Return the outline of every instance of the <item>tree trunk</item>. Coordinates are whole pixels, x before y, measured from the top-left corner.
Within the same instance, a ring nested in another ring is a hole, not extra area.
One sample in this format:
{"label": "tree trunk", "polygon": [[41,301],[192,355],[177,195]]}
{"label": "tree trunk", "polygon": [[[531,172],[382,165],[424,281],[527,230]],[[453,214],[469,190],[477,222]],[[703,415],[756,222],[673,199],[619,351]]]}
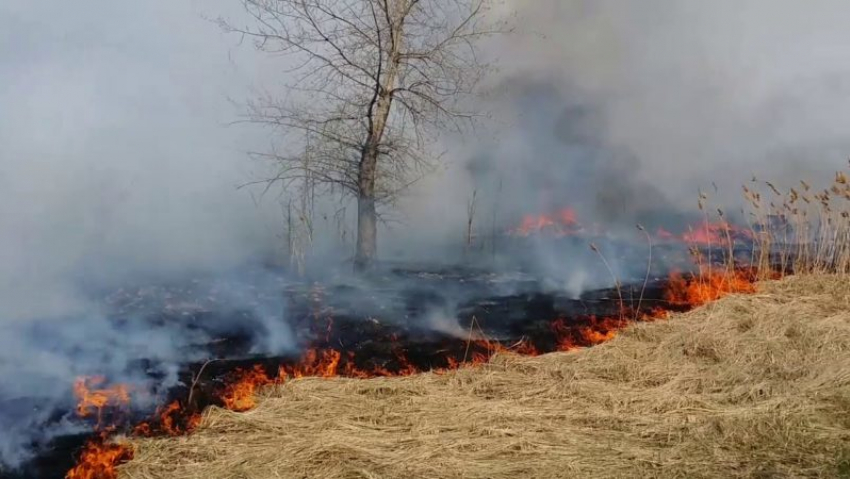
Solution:
{"label": "tree trunk", "polygon": [[400,15],[397,11],[387,12],[393,17],[392,28],[392,49],[389,53],[385,73],[383,79],[379,78],[372,105],[368,136],[361,155],[358,174],[358,238],[354,265],[356,271],[363,271],[372,267],[377,256],[377,228],[376,197],[377,165],[379,157],[379,146],[382,142],[393,101],[391,93],[396,84],[401,59],[399,54],[402,46],[403,20],[412,5],[408,4],[405,13]]}
{"label": "tree trunk", "polygon": [[377,254],[377,218],[374,198],[361,195],[358,201],[358,230],[357,249],[355,259],[355,269],[358,271],[363,271],[368,269],[372,266]]}
{"label": "tree trunk", "polygon": [[356,271],[363,271],[368,269],[372,266],[377,255],[377,220],[375,191],[378,153],[376,148],[366,148],[361,159],[359,175],[358,216],[358,231],[354,266]]}

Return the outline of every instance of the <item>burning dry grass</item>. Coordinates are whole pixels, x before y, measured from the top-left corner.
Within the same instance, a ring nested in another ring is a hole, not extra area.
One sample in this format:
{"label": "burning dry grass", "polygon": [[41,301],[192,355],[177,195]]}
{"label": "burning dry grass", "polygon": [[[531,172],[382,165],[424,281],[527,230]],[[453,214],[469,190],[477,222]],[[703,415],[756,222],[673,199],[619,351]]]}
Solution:
{"label": "burning dry grass", "polygon": [[432,373],[400,378],[354,379],[302,379],[265,391],[256,409],[241,414],[215,408],[207,411],[198,432],[186,437],[135,440],[135,459],[119,468],[121,478],[325,478],[669,477],[832,477],[850,473],[850,281],[835,276],[806,276],[763,284],[756,295],[732,296],[668,321],[633,326],[606,344],[585,350],[534,357],[497,356],[487,365],[440,374]]}

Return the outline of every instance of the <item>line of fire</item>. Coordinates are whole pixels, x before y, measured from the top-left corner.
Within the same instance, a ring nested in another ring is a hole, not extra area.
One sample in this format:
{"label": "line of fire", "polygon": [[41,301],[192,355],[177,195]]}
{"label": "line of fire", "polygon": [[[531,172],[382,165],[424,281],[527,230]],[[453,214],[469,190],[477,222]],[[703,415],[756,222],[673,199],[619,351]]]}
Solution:
{"label": "line of fire", "polygon": [[[253,354],[259,332],[251,310],[234,311],[218,300],[216,288],[196,279],[187,284],[149,285],[112,291],[104,298],[114,322],[143,320],[153,328],[165,324],[187,336],[187,357],[206,358],[180,364],[176,380],[163,387],[167,373],[155,360],[138,362],[138,372],[147,378],[143,386],[115,382],[112,378],[94,374],[76,378],[72,392],[77,404],[71,411],[53,411],[46,423],[74,421],[81,432],[60,436],[39,447],[39,453],[21,469],[20,478],[62,476],[72,479],[117,478],[116,467],[133,456],[132,450],[111,440],[120,435],[143,437],[192,434],[207,407],[216,406],[239,412],[253,409],[260,388],[306,377],[334,377],[369,378],[437,372],[484,364],[495,354],[537,355],[589,347],[607,341],[632,322],[664,320],[670,312],[686,311],[731,293],[753,293],[758,276],[753,263],[757,231],[722,221],[692,225],[677,233],[638,226],[624,254],[634,254],[635,244],[652,250],[644,277],[626,281],[615,276],[609,279],[612,286],[587,290],[578,295],[547,286],[521,268],[499,272],[468,266],[434,267],[391,265],[364,283],[333,285],[286,282],[284,275],[266,267],[262,276],[275,276],[281,289],[274,293],[251,291],[251,301],[278,303],[280,327],[291,328],[297,348],[286,354],[271,356]],[[619,246],[599,225],[583,226],[572,209],[565,208],[550,214],[526,215],[499,236],[508,248],[533,248],[541,242],[567,247],[582,246],[587,262],[596,262],[602,272]]]}

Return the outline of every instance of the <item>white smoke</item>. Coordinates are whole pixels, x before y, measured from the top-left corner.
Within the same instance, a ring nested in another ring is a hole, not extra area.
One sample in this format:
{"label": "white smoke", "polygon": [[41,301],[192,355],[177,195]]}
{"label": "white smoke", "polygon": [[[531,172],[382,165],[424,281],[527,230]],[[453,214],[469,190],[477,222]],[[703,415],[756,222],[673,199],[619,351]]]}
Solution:
{"label": "white smoke", "polygon": [[[235,187],[253,178],[244,151],[266,140],[252,131],[226,126],[240,111],[228,98],[247,98],[264,63],[249,50],[241,49],[201,15],[239,10],[234,1],[177,2],[158,0],[121,5],[106,0],[89,0],[58,8],[52,2],[0,1],[0,176],[0,358],[0,464],[15,464],[27,458],[29,445],[74,429],[67,422],[40,429],[56,405],[71,411],[75,376],[98,373],[148,389],[151,381],[134,365],[140,358],[161,363],[168,374],[157,386],[174,385],[177,364],[196,358],[190,347],[195,338],[184,330],[178,335],[168,323],[156,327],[138,317],[138,323],[116,324],[92,293],[136,281],[223,274],[238,265],[267,257],[275,246],[274,219],[263,204],[258,210],[248,193]],[[229,298],[227,307],[252,311],[258,331],[266,330],[256,345],[266,354],[294,349],[280,300],[257,304],[238,291]],[[19,412],[21,402],[28,407],[26,415]],[[274,282],[258,279],[260,287]]]}
{"label": "white smoke", "polygon": [[[519,204],[518,210],[532,209],[550,201],[584,206],[594,222],[607,208],[595,208],[597,192],[627,187],[620,195],[625,202],[692,210],[696,205],[698,187],[713,193],[712,181],[718,186],[715,202],[737,203],[741,185],[752,177],[794,184],[801,178],[814,182],[846,164],[850,143],[846,129],[850,116],[850,34],[843,21],[850,16],[850,4],[836,0],[803,3],[792,0],[702,1],[651,0],[631,3],[614,0],[513,0],[505,8],[517,12],[516,33],[496,41],[490,49],[500,68],[486,99],[497,120],[486,142],[453,149],[454,168],[420,189],[411,210],[436,220],[435,211],[454,219],[453,228],[461,230],[465,203],[474,187],[494,189],[494,176],[513,183],[504,187],[505,204]],[[468,158],[485,157],[493,172],[483,184],[464,169]],[[543,198],[541,183],[553,178],[562,185],[558,198]],[[439,183],[441,195],[431,195]],[[614,174],[599,174],[611,168]]]}

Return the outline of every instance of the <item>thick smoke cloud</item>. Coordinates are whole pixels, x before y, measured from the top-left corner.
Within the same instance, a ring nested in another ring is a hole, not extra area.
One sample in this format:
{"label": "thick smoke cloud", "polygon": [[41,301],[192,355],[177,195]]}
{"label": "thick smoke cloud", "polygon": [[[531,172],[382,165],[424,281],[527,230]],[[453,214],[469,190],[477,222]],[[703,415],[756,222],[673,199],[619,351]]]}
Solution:
{"label": "thick smoke cloud", "polygon": [[[242,49],[201,16],[239,11],[235,2],[178,2],[159,0],[131,3],[89,0],[72,4],[10,0],[0,2],[0,262],[0,426],[0,463],[14,464],[26,457],[29,443],[74,430],[71,423],[52,424],[46,431],[38,428],[58,404],[71,411],[71,386],[77,375],[98,374],[144,386],[149,380],[132,364],[142,358],[159,362],[166,371],[165,387],[176,379],[168,366],[198,358],[190,346],[202,338],[145,323],[119,325],[109,319],[93,293],[145,278],[192,278],[194,274],[213,273],[268,256],[274,247],[274,222],[267,209],[257,208],[247,193],[234,187],[252,178],[252,165],[246,161],[244,151],[264,138],[242,129],[225,127],[239,112],[227,98],[246,98],[264,67],[249,49]],[[252,310],[264,340],[256,343],[266,353],[294,348],[283,320],[280,302],[259,303],[231,287],[227,307]],[[257,284],[275,286],[271,279],[251,279]]]}
{"label": "thick smoke cloud", "polygon": [[618,203],[640,210],[694,210],[699,187],[711,193],[715,203],[737,206],[741,185],[754,175],[780,183],[795,183],[800,179],[815,181],[845,165],[850,146],[846,128],[850,115],[850,34],[845,27],[850,8],[846,2],[828,0],[804,3],[787,0],[752,0],[744,2],[573,0],[509,1],[504,8],[517,11],[517,33],[497,42],[490,50],[501,66],[487,97],[498,125],[488,146],[464,145],[476,164],[471,173],[460,158],[449,171],[420,190],[415,204],[420,205],[439,183],[443,208],[422,207],[433,221],[448,210],[460,237],[466,200],[473,188],[494,190],[492,176],[514,181],[513,189],[505,189],[503,205],[512,204],[516,210],[543,209],[552,202],[584,208],[593,216],[585,221],[620,220],[629,222],[641,213],[616,211]]}
{"label": "thick smoke cloud", "polygon": [[[246,179],[251,165],[245,161],[246,131],[224,127],[238,112],[227,100],[248,96],[252,74],[227,59],[229,50],[245,59],[246,49],[238,49],[199,15],[204,11],[186,2],[155,1],[129,7],[105,1],[89,0],[59,13],[48,3],[13,0],[0,6],[0,84],[0,229],[0,256],[4,265],[0,283],[2,311],[8,316],[26,315],[35,303],[49,309],[63,309],[65,304],[44,300],[46,287],[54,285],[61,294],[68,277],[79,274],[109,276],[138,271],[177,271],[238,263],[270,247],[269,236],[249,196],[233,187]],[[232,8],[229,2],[221,1],[220,9]]]}
{"label": "thick smoke cloud", "polygon": [[[430,226],[424,231],[403,227],[392,233],[449,262],[459,257],[460,250],[429,249],[426,242],[457,243],[465,233],[466,204],[477,190],[477,234],[489,235],[494,217],[500,231],[519,224],[522,215],[551,213],[570,206],[584,225],[600,224],[613,234],[641,240],[634,223],[680,231],[701,219],[697,209],[698,191],[709,194],[710,211],[721,206],[728,216],[739,216],[743,201],[740,187],[754,176],[781,185],[793,185],[802,179],[816,184],[847,164],[850,142],[845,126],[850,118],[850,35],[844,26],[850,5],[839,1],[809,2],[754,0],[743,2],[573,0],[514,1],[505,2],[505,11],[517,12],[517,32],[488,46],[488,54],[497,59],[500,71],[489,79],[487,92],[479,101],[491,110],[494,121],[487,135],[459,140],[447,146],[452,162],[438,174],[418,185],[405,206],[412,226],[419,220]],[[576,290],[611,279],[575,261],[587,253],[586,243],[576,249],[536,246],[537,263],[546,275],[554,274],[563,285]],[[617,275],[641,274],[628,262],[614,265]]]}

